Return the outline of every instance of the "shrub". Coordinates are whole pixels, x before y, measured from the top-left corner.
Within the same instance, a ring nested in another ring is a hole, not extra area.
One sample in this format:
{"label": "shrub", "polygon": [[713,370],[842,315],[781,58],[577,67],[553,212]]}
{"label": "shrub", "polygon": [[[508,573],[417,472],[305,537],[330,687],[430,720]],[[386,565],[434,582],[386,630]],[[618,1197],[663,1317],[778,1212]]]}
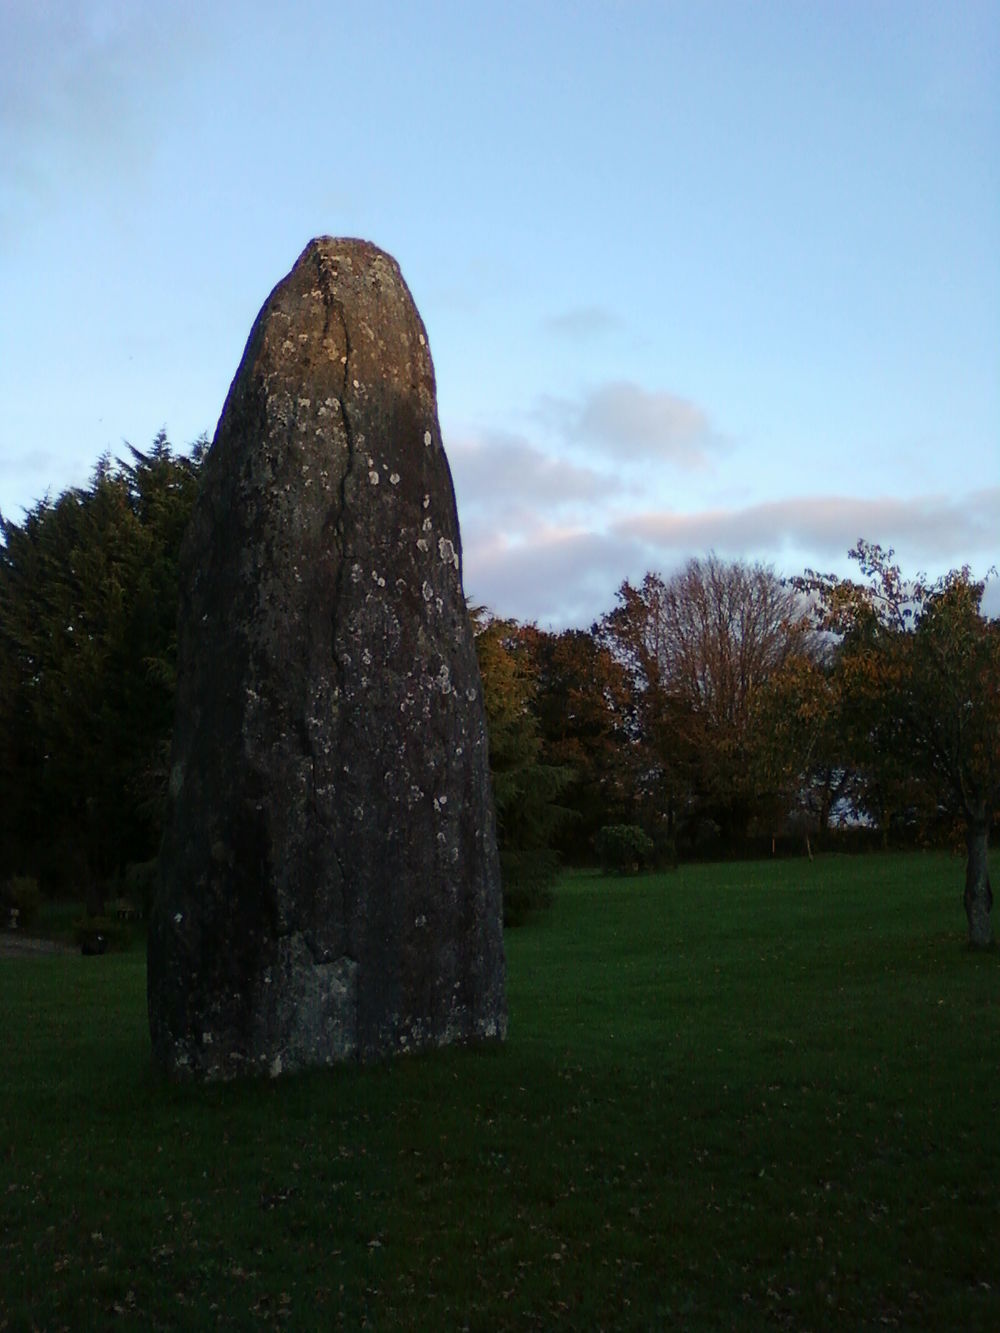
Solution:
{"label": "shrub", "polygon": [[651,864],[654,848],[653,842],[638,825],[612,825],[601,827],[595,838],[595,847],[602,870],[606,873],[635,873]]}
{"label": "shrub", "polygon": [[84,954],[99,954],[107,951],[118,952],[126,950],[131,940],[131,930],[127,922],[104,916],[82,917],[74,922],[73,931],[75,941]]}
{"label": "shrub", "polygon": [[40,904],[40,893],[37,880],[29,876],[12,876],[0,889],[0,923],[15,925],[23,929],[32,925],[37,915]]}

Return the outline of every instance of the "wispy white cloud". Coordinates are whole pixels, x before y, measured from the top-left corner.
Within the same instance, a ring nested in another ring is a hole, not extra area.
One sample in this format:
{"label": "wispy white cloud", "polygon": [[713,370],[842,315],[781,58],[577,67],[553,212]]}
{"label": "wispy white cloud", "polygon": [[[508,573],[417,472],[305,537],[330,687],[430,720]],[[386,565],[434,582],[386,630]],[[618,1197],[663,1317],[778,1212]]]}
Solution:
{"label": "wispy white cloud", "polygon": [[488,510],[490,524],[498,529],[533,528],[547,516],[575,505],[596,505],[621,489],[621,483],[606,473],[549,455],[521,436],[510,433],[493,431],[474,437],[464,437],[448,441],[447,449],[462,515]]}
{"label": "wispy white cloud", "polygon": [[[52,453],[42,450],[28,450],[0,457],[0,479],[4,484],[4,490],[40,498],[51,490],[51,477],[59,465],[59,460]],[[16,511],[0,504],[0,509],[6,518],[18,522],[22,511],[32,507],[26,500]]]}
{"label": "wispy white cloud", "polygon": [[132,6],[117,0],[61,0],[57,4],[34,0],[5,0],[0,45],[0,149],[5,165],[3,186],[0,190],[0,225],[10,235],[62,194],[105,177],[129,184],[153,157],[156,118],[165,113],[170,101],[159,95],[198,54],[204,27],[191,0],[182,0],[168,12],[152,6]]}
{"label": "wispy white cloud", "polygon": [[28,450],[18,454],[0,457],[0,473],[7,474],[28,474],[41,473],[46,469],[55,465],[57,461],[54,455],[42,450]]}
{"label": "wispy white cloud", "polygon": [[594,530],[540,526],[529,538],[512,541],[499,534],[476,533],[466,537],[464,553],[464,583],[472,600],[488,605],[495,612],[557,628],[589,624],[613,603],[614,591],[641,559],[641,549],[626,537]]}
{"label": "wispy white cloud", "polygon": [[635,514],[615,525],[617,530],[639,538],[652,548],[664,551],[697,551],[712,548],[728,553],[764,550],[777,553],[789,547],[823,557],[842,558],[860,537],[890,545],[924,560],[961,560],[998,549],[997,516],[1000,512],[1000,488],[987,488],[959,498],[932,495],[907,499],[803,496],[735,508],[680,514],[664,510]]}
{"label": "wispy white cloud", "polygon": [[620,322],[617,316],[604,307],[596,305],[575,307],[552,315],[543,320],[542,325],[544,331],[557,337],[572,341],[586,341],[602,336],[618,327]]}
{"label": "wispy white cloud", "polygon": [[630,380],[617,380],[595,387],[577,400],[547,397],[539,404],[539,416],[546,425],[562,434],[568,442],[616,459],[666,462],[685,470],[700,470],[710,467],[710,456],[719,450],[723,440],[713,428],[705,411],[690,400],[665,391],[652,391]]}
{"label": "wispy white cloud", "polygon": [[[980,576],[997,557],[996,514],[1000,512],[1000,488],[986,488],[961,498],[926,496],[907,500],[811,496],[686,513],[620,510],[607,523],[561,523],[547,516],[543,505],[525,509],[516,532],[492,521],[489,509],[481,509],[467,528],[463,517],[466,587],[499,613],[558,627],[588,624],[613,605],[615,592],[625,578],[635,579],[651,568],[667,575],[693,557],[714,550],[726,557],[769,561],[781,574],[800,574],[806,567],[847,569],[847,552],[861,537],[894,547],[905,572],[937,574],[968,561]],[[1000,587],[990,584],[984,606],[991,615],[1000,610]]]}

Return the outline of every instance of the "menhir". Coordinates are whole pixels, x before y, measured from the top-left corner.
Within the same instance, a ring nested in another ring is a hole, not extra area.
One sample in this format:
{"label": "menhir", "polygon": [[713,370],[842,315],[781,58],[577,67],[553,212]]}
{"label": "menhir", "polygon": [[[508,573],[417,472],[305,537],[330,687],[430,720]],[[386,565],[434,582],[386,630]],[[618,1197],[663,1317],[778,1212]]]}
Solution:
{"label": "menhir", "polygon": [[222,413],[182,552],[176,715],[161,877],[149,933],[148,1000],[154,1059],[172,1077],[224,1078],[255,1071],[278,1072],[451,1042],[504,1038],[506,1023],[501,897],[482,693],[461,581],[461,552],[454,492],[440,437],[433,369],[424,327],[394,259],[361,240],[315,239],[266,302],[254,325]]}

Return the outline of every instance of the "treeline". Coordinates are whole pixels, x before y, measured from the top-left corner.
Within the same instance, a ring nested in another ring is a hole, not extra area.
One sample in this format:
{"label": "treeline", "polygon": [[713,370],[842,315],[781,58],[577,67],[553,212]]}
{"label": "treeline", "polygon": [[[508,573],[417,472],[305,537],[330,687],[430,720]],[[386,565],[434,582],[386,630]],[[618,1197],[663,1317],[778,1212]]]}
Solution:
{"label": "treeline", "polygon": [[[543,902],[559,862],[590,863],[612,845],[629,847],[635,864],[666,866],[689,856],[774,849],[794,841],[804,852],[845,826],[885,840],[965,836],[969,851],[966,898],[973,938],[989,933],[988,832],[1000,804],[1000,624],[981,613],[983,586],[964,568],[935,583],[905,582],[890,553],[863,543],[856,549],[860,582],[807,573],[787,582],[762,565],[697,558],[669,579],[649,572],[639,584],[622,583],[614,606],[589,629],[553,633],[472,610],[485,694],[508,918],[515,920]],[[38,503],[20,524],[0,518],[0,881],[13,874],[36,876],[49,891],[78,891],[96,912],[104,894],[154,861],[160,835],[173,706],[178,550],[197,487],[204,439],[187,455],[174,454],[162,432],[147,453],[131,448],[127,461],[102,459],[90,485]]]}
{"label": "treeline", "polygon": [[567,813],[555,829],[553,844],[569,861],[592,862],[606,826],[639,829],[634,859],[659,866],[702,855],[753,855],[790,847],[804,854],[818,845],[922,844],[967,838],[982,897],[989,898],[984,848],[1000,799],[1000,623],[981,614],[982,587],[964,568],[933,584],[904,581],[889,552],[862,542],[855,551],[863,582],[809,573],[785,582],[764,566],[697,558],[668,580],[648,573],[639,585],[623,582],[613,607],[588,631],[544,632],[532,626],[496,621],[491,627],[522,681],[522,708],[538,734],[540,759],[565,782],[557,798]]}
{"label": "treeline", "polygon": [[193,502],[206,441],[199,441],[188,456],[175,455],[161,431],[147,454],[131,448],[128,461],[100,460],[89,487],[72,489],[35,505],[20,524],[0,516],[0,880],[12,874],[33,875],[51,892],[78,892],[96,912],[109,885],[129,866],[151,861],[158,845],[173,709],[179,545]]}

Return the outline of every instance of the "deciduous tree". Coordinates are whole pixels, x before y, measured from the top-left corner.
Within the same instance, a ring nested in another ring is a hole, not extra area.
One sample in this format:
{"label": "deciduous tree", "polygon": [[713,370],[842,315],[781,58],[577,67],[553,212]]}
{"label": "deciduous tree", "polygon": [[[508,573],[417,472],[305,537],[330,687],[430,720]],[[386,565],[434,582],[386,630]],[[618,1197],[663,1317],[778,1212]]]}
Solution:
{"label": "deciduous tree", "polygon": [[670,811],[695,811],[716,821],[727,838],[742,836],[753,816],[760,815],[770,794],[764,781],[757,700],[764,686],[792,655],[807,653],[811,641],[795,590],[785,586],[768,566],[724,562],[714,555],[694,561],[668,580],[650,572],[638,588],[626,582],[618,592],[618,606],[599,623],[602,639],[613,647],[634,681],[639,724],[660,799]]}
{"label": "deciduous tree", "polygon": [[572,776],[567,769],[544,762],[541,737],[532,705],[536,687],[529,654],[523,650],[519,625],[492,617],[483,607],[470,610],[483,685],[495,805],[506,925],[518,925],[533,911],[548,904],[558,867],[558,856],[552,844],[557,826],[567,815],[558,798]]}
{"label": "deciduous tree", "polygon": [[804,829],[808,851],[810,830],[827,833],[837,807],[844,806],[856,814],[860,799],[858,773],[849,747],[845,742],[845,721],[841,684],[831,653],[823,653],[815,642],[808,652],[793,652],[766,683],[757,700],[755,726],[760,739],[758,758],[762,788],[772,792],[775,805]]}
{"label": "deciduous tree", "polygon": [[964,900],[971,945],[986,946],[993,940],[988,852],[989,830],[1000,809],[1000,622],[982,615],[983,582],[975,580],[966,566],[935,581],[905,581],[890,549],[863,541],[849,554],[858,562],[864,583],[809,572],[801,584],[817,599],[819,625],[838,635],[841,687],[849,704],[851,736],[863,759],[881,754],[894,783],[921,783],[938,805],[964,826],[967,855]]}

